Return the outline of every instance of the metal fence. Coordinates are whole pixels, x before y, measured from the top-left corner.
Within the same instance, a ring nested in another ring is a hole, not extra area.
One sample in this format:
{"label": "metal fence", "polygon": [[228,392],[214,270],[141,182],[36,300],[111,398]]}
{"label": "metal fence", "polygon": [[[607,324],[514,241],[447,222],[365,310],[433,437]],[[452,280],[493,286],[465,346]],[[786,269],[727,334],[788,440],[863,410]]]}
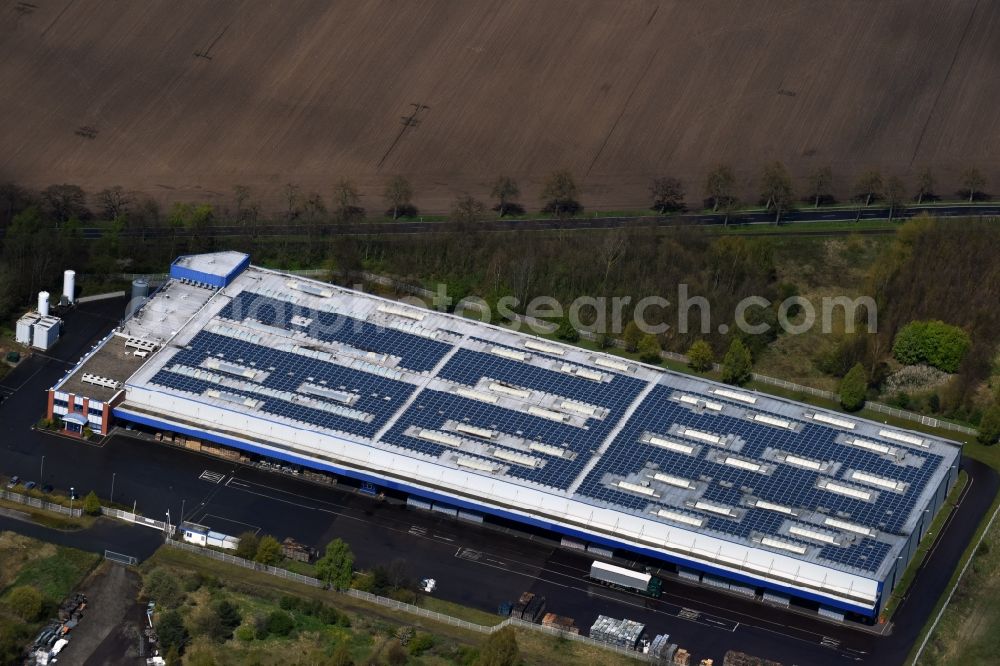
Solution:
{"label": "metal fence", "polygon": [[133,566],[138,564],[138,560],[136,557],[108,550],[105,550],[104,555],[105,559],[109,560],[116,563],[128,566]]}
{"label": "metal fence", "polygon": [[226,553],[193,545],[185,542],[171,540],[167,540],[166,545],[238,566],[283,578],[313,587],[321,588],[325,586],[320,580],[276,567],[249,560]]}
{"label": "metal fence", "polygon": [[[494,625],[482,625],[410,604],[355,589],[350,589],[342,592],[331,592],[331,594],[340,594],[371,603],[460,628],[484,634],[491,634],[508,626],[512,626],[591,645],[627,656],[642,661],[655,661],[655,659],[640,652],[606,643],[551,627],[547,627],[515,618],[508,618]],[[167,540],[166,545],[224,562],[287,579],[317,588],[323,588],[324,584],[320,580],[225,553],[173,540]]]}
{"label": "metal fence", "polygon": [[[101,514],[129,522],[138,525],[165,532],[167,531],[168,525],[165,521],[161,521],[150,518],[134,513],[110,507],[101,507]],[[171,536],[175,533],[177,528],[175,524],[169,524],[169,532]]]}
{"label": "metal fence", "polygon": [[62,514],[76,518],[82,515],[82,507],[77,506],[71,509],[65,506],[30,496],[4,489],[0,491],[0,497],[6,500],[24,505]]}

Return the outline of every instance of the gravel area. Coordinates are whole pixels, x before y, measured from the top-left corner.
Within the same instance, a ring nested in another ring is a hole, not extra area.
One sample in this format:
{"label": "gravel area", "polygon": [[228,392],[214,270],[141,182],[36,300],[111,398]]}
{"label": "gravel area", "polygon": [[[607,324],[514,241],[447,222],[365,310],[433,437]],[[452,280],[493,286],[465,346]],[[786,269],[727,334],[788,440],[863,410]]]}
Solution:
{"label": "gravel area", "polygon": [[132,569],[105,561],[84,584],[82,591],[88,598],[88,605],[78,626],[73,632],[70,643],[59,657],[59,663],[64,666],[81,666],[93,664],[139,664],[137,649],[138,635],[141,630],[142,614],[136,600],[140,585],[139,575]]}

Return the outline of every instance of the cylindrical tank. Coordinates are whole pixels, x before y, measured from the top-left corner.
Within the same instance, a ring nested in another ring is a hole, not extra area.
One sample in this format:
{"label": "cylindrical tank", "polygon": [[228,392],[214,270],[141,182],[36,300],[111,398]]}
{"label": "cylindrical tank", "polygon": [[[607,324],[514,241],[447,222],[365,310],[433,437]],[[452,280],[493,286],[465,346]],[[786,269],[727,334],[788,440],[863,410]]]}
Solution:
{"label": "cylindrical tank", "polygon": [[132,281],[131,297],[128,304],[126,316],[129,317],[142,307],[148,297],[149,289],[149,285],[147,280],[142,278],[138,278]]}
{"label": "cylindrical tank", "polygon": [[46,291],[41,291],[38,295],[38,302],[37,309],[39,314],[46,317],[49,313],[49,298],[50,294]]}
{"label": "cylindrical tank", "polygon": [[138,301],[147,298],[149,289],[148,281],[145,279],[140,278],[133,280],[132,287],[131,298]]}
{"label": "cylindrical tank", "polygon": [[70,303],[75,303],[75,271],[71,270],[64,270],[63,289],[63,297]]}

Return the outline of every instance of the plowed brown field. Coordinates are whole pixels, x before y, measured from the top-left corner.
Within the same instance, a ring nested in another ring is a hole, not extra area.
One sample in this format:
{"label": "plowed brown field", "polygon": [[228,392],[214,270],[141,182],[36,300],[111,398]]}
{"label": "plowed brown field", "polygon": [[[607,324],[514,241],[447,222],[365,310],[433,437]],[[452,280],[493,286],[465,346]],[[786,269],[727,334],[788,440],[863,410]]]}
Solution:
{"label": "plowed brown field", "polygon": [[[370,208],[381,208],[380,187],[389,174],[410,176],[422,210],[443,210],[460,191],[487,198],[490,181],[501,172],[520,178],[526,205],[535,207],[539,184],[550,170],[567,166],[578,176],[584,204],[593,209],[645,205],[649,180],[656,175],[677,175],[687,182],[692,201],[700,197],[703,175],[717,161],[733,164],[748,195],[762,162],[781,158],[798,178],[816,166],[831,165],[842,192],[864,167],[909,176],[925,164],[934,167],[943,192],[957,189],[960,169],[976,164],[1000,191],[1000,3],[974,0],[783,0],[342,0],[24,0],[7,0],[0,10],[0,178],[34,186],[73,181],[91,190],[118,184],[168,199],[205,199],[229,206],[234,184],[249,185],[266,206],[279,206],[279,188],[288,181],[329,196],[334,180],[346,176],[361,184]],[[415,110],[421,104],[412,127],[402,124]]]}

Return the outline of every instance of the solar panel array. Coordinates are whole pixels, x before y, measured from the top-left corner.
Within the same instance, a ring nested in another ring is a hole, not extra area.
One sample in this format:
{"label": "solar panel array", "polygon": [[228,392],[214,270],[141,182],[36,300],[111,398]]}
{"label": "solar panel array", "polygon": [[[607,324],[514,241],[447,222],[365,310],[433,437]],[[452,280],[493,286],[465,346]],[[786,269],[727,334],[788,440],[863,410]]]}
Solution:
{"label": "solar panel array", "polygon": [[[400,365],[416,372],[430,371],[447,352],[452,345],[410,334],[338,313],[320,311],[253,292],[243,291],[233,298],[219,313],[218,317],[242,321],[249,318],[290,331],[308,330],[310,336],[326,341],[342,343],[361,350],[401,357]],[[300,328],[291,323],[292,317],[300,316],[312,321],[309,326]]]}
{"label": "solar panel array", "polygon": [[[319,428],[348,433],[361,437],[372,437],[409,396],[415,387],[411,384],[348,368],[336,363],[322,361],[201,330],[186,348],[179,350],[170,363],[153,377],[152,384],[199,396],[222,387],[217,383],[192,377],[170,370],[176,365],[198,368],[208,358],[222,359],[270,372],[263,382],[242,381],[249,388],[258,385],[264,388],[295,393],[300,385],[306,382],[352,393],[358,396],[353,408],[373,415],[374,419],[367,423],[285,400],[273,399],[258,392],[224,387],[225,392],[263,401],[259,411],[313,425]],[[303,399],[316,399],[313,395],[302,394]],[[329,400],[330,405],[340,404]]]}
{"label": "solar panel array", "polygon": [[[785,520],[800,521],[780,512],[747,506],[747,499],[754,498],[807,513],[828,516],[883,532],[900,533],[917,498],[942,459],[931,452],[909,452],[923,462],[900,464],[884,456],[836,441],[837,430],[805,422],[799,432],[759,424],[750,420],[704,410],[699,413],[670,398],[675,390],[659,384],[644,400],[578,490],[578,494],[639,511],[650,511],[651,498],[611,487],[606,482],[607,474],[616,477],[643,472],[649,462],[677,477],[703,481],[703,492],[691,491],[691,499],[698,497],[738,510],[734,519],[704,514],[707,528],[728,535],[749,539],[755,533],[778,536],[782,541],[813,548],[817,544],[778,532]],[[642,442],[644,432],[668,433],[678,425],[706,432],[737,435],[745,443],[734,455],[742,459],[760,460],[769,447],[810,460],[840,462],[833,474],[778,463],[769,474],[747,470],[710,459],[712,452],[723,449],[673,435],[672,439],[696,446],[694,456]],[[844,546],[823,546],[818,557],[865,571],[877,571],[890,546],[866,537]],[[899,480],[908,484],[906,492],[896,492],[860,485],[843,476],[850,470],[859,470],[882,478]],[[872,493],[871,502],[822,489],[816,486],[822,478]]]}
{"label": "solar panel array", "polygon": [[[680,402],[678,390],[660,382],[672,380],[642,372],[589,365],[579,353],[569,359],[509,336],[510,346],[483,338],[442,332],[433,340],[410,320],[384,327],[385,318],[305,308],[295,302],[314,297],[266,290],[267,294],[244,291],[238,294],[152,377],[151,383],[173,391],[225,401],[227,408],[261,413],[323,430],[351,435],[367,443],[454,465],[457,456],[490,464],[497,476],[688,529],[693,525],[713,535],[864,572],[876,572],[892,550],[893,539],[880,539],[879,534],[902,534],[919,497],[944,460],[935,452],[884,442],[907,455],[898,458],[844,443],[842,431],[801,417],[790,429],[776,424],[790,418],[725,396],[710,395],[713,407]],[[672,482],[649,481],[656,472]],[[761,414],[772,423],[753,421],[752,414]],[[824,518],[836,519],[841,526],[830,526]],[[663,439],[682,444],[665,448]],[[798,457],[800,465],[788,462],[786,456]],[[584,410],[567,408],[567,400]],[[235,326],[224,333],[218,325]]]}
{"label": "solar panel array", "polygon": [[577,454],[574,460],[552,456],[540,455],[546,462],[539,469],[511,464],[508,476],[558,489],[567,488],[643,388],[644,382],[628,377],[616,376],[609,382],[597,382],[480,351],[459,349],[437,373],[438,377],[466,386],[475,386],[483,380],[492,379],[512,386],[555,395],[609,410],[606,417],[587,419],[585,429],[530,414],[526,412],[486,403],[445,392],[424,390],[381,440],[436,457],[448,448],[404,434],[409,426],[443,430],[448,420],[457,420],[524,440],[565,448]]}

